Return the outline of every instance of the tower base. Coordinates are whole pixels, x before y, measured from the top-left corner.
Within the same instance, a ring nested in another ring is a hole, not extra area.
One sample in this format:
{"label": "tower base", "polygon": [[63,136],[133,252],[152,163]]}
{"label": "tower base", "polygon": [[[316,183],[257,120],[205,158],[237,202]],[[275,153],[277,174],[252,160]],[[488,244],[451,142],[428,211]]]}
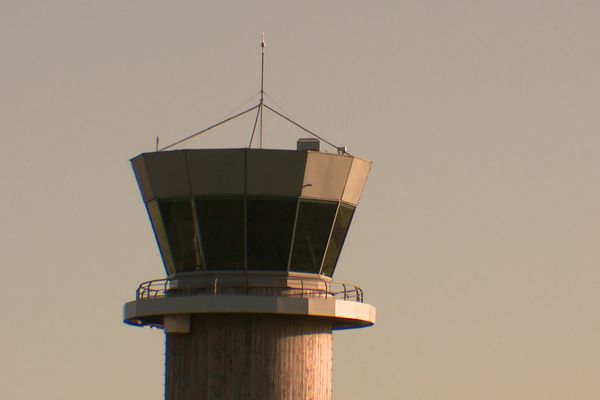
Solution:
{"label": "tower base", "polygon": [[189,333],[166,333],[166,377],[165,400],[330,400],[332,379],[332,322],[326,319],[276,315],[221,314],[217,315],[191,315]]}

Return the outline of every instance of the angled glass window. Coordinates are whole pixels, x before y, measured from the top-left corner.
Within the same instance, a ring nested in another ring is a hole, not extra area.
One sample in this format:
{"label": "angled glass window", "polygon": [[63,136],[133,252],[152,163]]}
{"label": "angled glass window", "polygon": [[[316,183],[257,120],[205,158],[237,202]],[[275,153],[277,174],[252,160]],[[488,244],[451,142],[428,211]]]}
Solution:
{"label": "angled glass window", "polygon": [[337,202],[325,202],[301,200],[299,207],[290,268],[293,271],[313,273],[319,273],[321,265],[337,208]]}
{"label": "angled glass window", "polygon": [[248,270],[286,271],[288,262],[297,203],[297,199],[247,198],[247,205],[247,262]]}
{"label": "angled glass window", "polygon": [[168,276],[176,273],[171,252],[168,238],[160,212],[158,202],[158,200],[152,200],[146,204],[148,213],[151,221],[156,240],[157,241],[163,262]]}
{"label": "angled glass window", "polygon": [[332,231],[323,266],[322,273],[323,274],[331,277],[334,272],[351,222],[355,208],[351,206],[343,204],[340,204],[335,221],[333,230]]}
{"label": "angled glass window", "polygon": [[196,209],[201,242],[205,262],[207,270],[243,270],[244,262],[244,201],[240,198],[197,198],[196,203]]}
{"label": "angled glass window", "polygon": [[200,268],[201,264],[199,250],[195,236],[195,230],[190,197],[181,199],[160,200],[159,205],[160,211],[170,246],[170,250],[176,272],[180,272],[193,271]]}

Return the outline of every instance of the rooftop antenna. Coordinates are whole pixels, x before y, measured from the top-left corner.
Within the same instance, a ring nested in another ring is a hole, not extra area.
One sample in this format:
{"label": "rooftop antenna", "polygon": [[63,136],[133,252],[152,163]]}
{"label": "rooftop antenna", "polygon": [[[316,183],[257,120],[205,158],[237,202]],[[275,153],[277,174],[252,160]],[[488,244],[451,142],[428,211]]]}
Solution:
{"label": "rooftop antenna", "polygon": [[265,46],[265,35],[263,31],[262,35],[261,48],[261,79],[260,102],[260,136],[259,145],[262,150],[263,134],[263,119],[264,97],[264,60],[265,50],[264,52]]}
{"label": "rooftop antenna", "polygon": [[265,94],[267,94],[264,90],[264,71],[265,49],[266,45],[264,32],[263,31],[261,43],[261,73],[260,96],[259,103],[234,115],[227,118],[208,127],[161,148],[160,149],[158,138],[156,145],[156,152],[161,152],[172,148],[191,139],[254,110],[257,110],[249,143],[247,148],[252,148],[253,140],[258,126],[259,130],[259,148],[263,149],[263,113],[265,108],[294,125],[303,130],[321,142],[327,144],[337,151],[338,154],[343,155],[352,156],[347,150],[345,146],[336,146],[336,145],[301,125],[297,122],[265,103]]}

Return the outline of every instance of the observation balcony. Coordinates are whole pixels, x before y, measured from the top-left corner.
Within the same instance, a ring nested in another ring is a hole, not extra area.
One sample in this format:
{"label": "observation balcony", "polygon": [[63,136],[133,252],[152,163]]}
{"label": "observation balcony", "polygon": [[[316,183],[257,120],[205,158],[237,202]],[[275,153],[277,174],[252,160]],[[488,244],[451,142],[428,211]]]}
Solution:
{"label": "observation balcony", "polygon": [[375,308],[364,302],[364,294],[361,288],[352,284],[332,281],[323,277],[317,278],[309,274],[237,273],[221,274],[196,273],[188,274],[179,274],[168,278],[152,280],[141,283],[136,291],[136,300],[124,305],[124,321],[130,325],[157,327],[176,332],[168,323],[175,318],[184,319],[193,314],[272,314],[324,318],[331,321],[333,329],[344,329],[362,327],[373,325],[375,321]]}

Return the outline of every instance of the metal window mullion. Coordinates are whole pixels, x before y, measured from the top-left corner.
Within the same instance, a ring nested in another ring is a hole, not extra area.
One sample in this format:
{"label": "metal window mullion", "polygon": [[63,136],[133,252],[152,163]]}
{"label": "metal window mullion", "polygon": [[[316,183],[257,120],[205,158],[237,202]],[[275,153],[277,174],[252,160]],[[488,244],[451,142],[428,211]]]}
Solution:
{"label": "metal window mullion", "polygon": [[248,186],[248,152],[246,149],[244,152],[244,188],[243,199],[244,203],[243,218],[243,239],[244,253],[243,268],[246,273],[245,285],[247,291],[248,283],[248,247],[247,208]]}
{"label": "metal window mullion", "polygon": [[248,271],[248,235],[247,212],[247,195],[244,195],[243,229],[243,234],[244,256],[243,265],[246,272]]}
{"label": "metal window mullion", "polygon": [[[187,181],[190,199],[190,205],[191,207],[194,230],[194,250],[196,262],[196,268],[200,267],[204,267],[206,269],[204,256],[201,243],[200,236],[199,224],[197,216],[197,211],[195,205],[194,197],[192,191],[192,187],[190,170],[189,166],[188,159],[189,152],[184,150],[184,157],[186,172]],[[198,265],[199,262],[202,265]]]}
{"label": "metal window mullion", "polygon": [[196,265],[201,268],[207,271],[206,259],[204,254],[203,243],[201,239],[199,224],[198,212],[197,211],[195,198],[192,195],[190,198],[192,210],[192,216],[194,223],[195,242],[196,258],[197,263],[200,262],[200,265]]}
{"label": "metal window mullion", "polygon": [[332,223],[328,237],[327,242],[323,256],[319,270],[319,274],[322,274],[323,267],[326,259],[333,231],[335,227],[339,210],[340,208],[340,202],[338,202],[337,205],[335,214]]}
{"label": "metal window mullion", "polygon": [[291,267],[291,263],[293,252],[296,233],[297,223],[299,212],[300,205],[301,201],[301,197],[297,199],[297,204],[296,208],[294,221],[290,246],[288,261],[286,270],[289,272]]}

